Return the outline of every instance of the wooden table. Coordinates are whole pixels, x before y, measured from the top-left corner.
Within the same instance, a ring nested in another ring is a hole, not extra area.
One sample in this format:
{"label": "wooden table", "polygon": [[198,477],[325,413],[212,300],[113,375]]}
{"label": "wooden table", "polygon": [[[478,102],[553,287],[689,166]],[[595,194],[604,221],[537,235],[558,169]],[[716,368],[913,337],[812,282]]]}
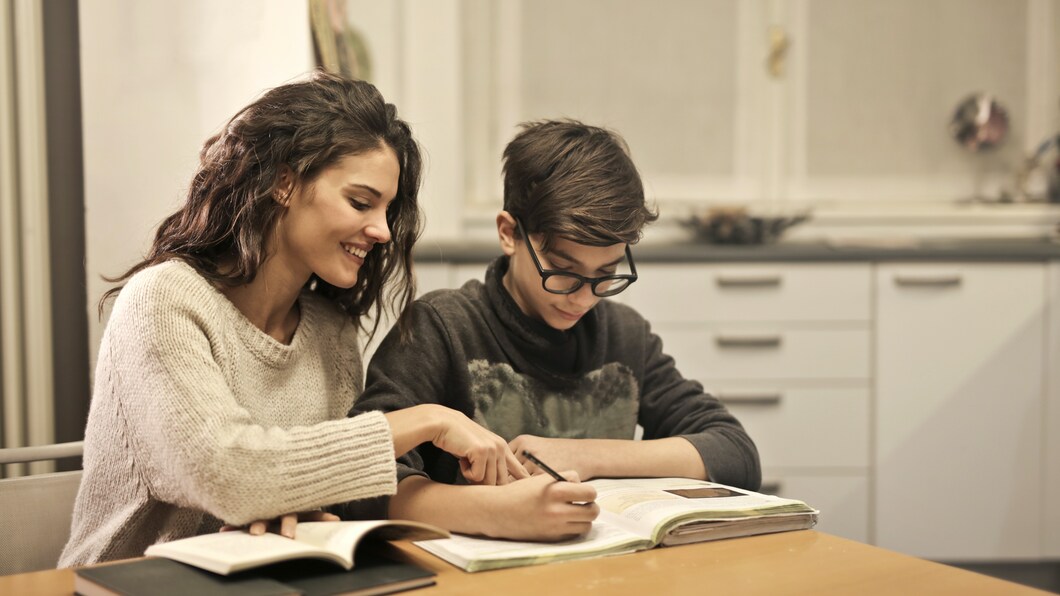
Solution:
{"label": "wooden table", "polygon": [[[862,594],[961,594],[1045,594],[1038,590],[817,532],[808,530],[664,548],[605,558],[468,574],[406,542],[396,544],[401,556],[437,572],[437,585],[408,593],[417,595],[484,594],[522,595],[559,594],[596,594],[646,596],[677,594]],[[61,569],[0,577],[0,595],[70,595],[73,590],[73,570]]]}

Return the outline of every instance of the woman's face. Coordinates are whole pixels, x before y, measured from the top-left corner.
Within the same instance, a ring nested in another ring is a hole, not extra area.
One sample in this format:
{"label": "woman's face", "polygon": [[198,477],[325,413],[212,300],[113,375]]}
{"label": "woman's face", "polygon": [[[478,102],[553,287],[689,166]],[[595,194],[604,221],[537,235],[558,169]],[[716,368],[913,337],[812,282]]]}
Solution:
{"label": "woman's face", "polygon": [[360,268],[375,245],[387,243],[391,237],[386,216],[388,207],[397,194],[400,168],[395,151],[384,145],[377,149],[343,158],[321,172],[314,182],[296,188],[287,204],[287,209],[278,226],[276,258],[286,264],[293,274],[304,282],[312,272],[331,285],[343,288],[352,287],[357,281]]}

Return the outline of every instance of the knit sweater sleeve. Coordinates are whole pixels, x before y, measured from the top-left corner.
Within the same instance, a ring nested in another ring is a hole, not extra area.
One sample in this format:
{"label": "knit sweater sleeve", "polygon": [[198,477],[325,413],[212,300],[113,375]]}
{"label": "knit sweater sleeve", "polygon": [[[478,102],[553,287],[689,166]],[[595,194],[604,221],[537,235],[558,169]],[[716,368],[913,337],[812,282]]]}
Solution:
{"label": "knit sweater sleeve", "polygon": [[287,428],[261,425],[237,402],[222,370],[224,328],[214,300],[205,294],[213,288],[176,288],[164,283],[137,283],[136,278],[123,290],[108,325],[109,351],[100,357],[112,360],[114,398],[118,401],[119,418],[133,456],[133,469],[155,498],[178,506],[198,508],[234,525],[291,512],[309,510],[339,502],[394,493],[396,489],[392,439],[386,419],[378,413]]}
{"label": "knit sweater sleeve", "polygon": [[673,358],[663,352],[661,339],[651,331],[647,322],[640,319],[639,324],[644,326],[643,332],[647,338],[639,420],[644,429],[644,439],[651,439],[680,436],[692,443],[702,458],[711,480],[721,483],[757,491],[762,481],[758,452],[752,440],[737,420],[718,399],[706,393],[698,382],[685,379],[676,368]]}

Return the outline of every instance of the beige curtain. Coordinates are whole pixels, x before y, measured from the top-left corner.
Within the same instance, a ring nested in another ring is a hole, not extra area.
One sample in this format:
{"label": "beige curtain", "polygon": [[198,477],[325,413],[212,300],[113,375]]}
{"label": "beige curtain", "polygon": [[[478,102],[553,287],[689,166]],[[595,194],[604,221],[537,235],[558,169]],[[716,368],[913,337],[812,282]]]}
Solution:
{"label": "beige curtain", "polygon": [[[37,0],[15,0],[0,3],[0,356],[0,373],[2,377],[2,444],[5,448],[54,443],[54,416],[50,277],[49,262],[47,171],[46,167],[43,32],[41,3]],[[29,464],[29,473],[52,471],[52,461]],[[22,463],[7,466],[4,476],[22,475],[27,471]]]}

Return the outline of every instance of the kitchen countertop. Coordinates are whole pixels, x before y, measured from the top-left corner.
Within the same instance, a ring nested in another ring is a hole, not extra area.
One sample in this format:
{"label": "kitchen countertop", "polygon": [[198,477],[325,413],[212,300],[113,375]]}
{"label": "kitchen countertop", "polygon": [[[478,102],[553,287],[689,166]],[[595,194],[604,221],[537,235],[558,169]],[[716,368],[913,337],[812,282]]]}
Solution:
{"label": "kitchen countertop", "polygon": [[[643,243],[635,246],[633,252],[637,263],[752,262],[904,261],[923,261],[1016,262],[1060,260],[1060,238],[1046,237],[1014,238],[876,239],[832,241],[783,241],[775,244],[739,246],[731,245],[715,245],[693,242]],[[484,263],[501,253],[496,243],[464,243],[423,240],[416,246],[415,255],[418,262],[459,264]]]}

